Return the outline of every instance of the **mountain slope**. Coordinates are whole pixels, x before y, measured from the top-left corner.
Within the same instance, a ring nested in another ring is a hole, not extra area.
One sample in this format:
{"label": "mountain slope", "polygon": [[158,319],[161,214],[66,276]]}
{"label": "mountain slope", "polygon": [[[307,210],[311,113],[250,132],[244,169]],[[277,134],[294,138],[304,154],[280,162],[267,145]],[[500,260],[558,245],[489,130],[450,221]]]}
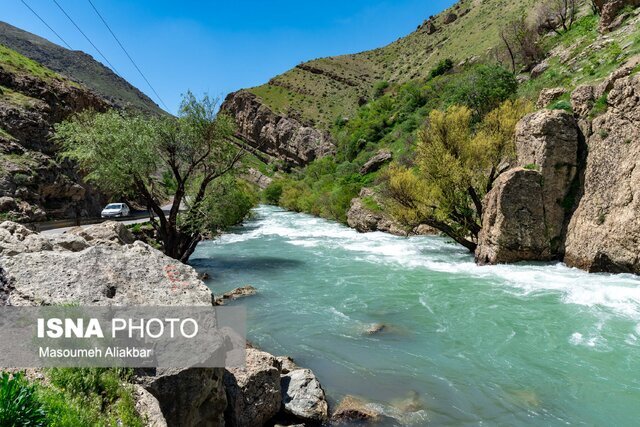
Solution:
{"label": "mountain slope", "polygon": [[125,80],[84,52],[68,50],[45,39],[0,21],[0,43],[13,50],[76,82],[80,83],[92,90],[118,107],[132,106],[143,111],[159,114],[165,113],[150,98]]}
{"label": "mountain slope", "polygon": [[258,96],[263,103],[276,113],[292,116],[307,124],[326,129],[339,117],[352,117],[359,105],[370,99],[374,85],[378,82],[402,83],[410,80],[426,78],[433,67],[442,59],[449,58],[456,64],[475,60],[487,55],[488,51],[499,44],[498,31],[505,23],[526,13],[537,3],[533,0],[462,0],[437,16],[424,21],[414,32],[384,47],[355,54],[317,59],[302,64],[270,80],[267,84],[246,90]]}

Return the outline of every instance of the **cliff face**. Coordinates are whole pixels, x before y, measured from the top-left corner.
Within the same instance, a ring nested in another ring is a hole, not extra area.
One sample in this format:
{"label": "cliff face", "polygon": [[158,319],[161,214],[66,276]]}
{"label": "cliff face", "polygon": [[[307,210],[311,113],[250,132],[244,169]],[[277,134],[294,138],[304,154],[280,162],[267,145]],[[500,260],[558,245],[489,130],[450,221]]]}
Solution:
{"label": "cliff face", "polygon": [[246,91],[238,91],[227,96],[220,109],[234,117],[238,128],[237,136],[254,148],[270,156],[283,162],[287,166],[302,166],[314,160],[335,153],[335,147],[329,134],[306,125],[293,118],[275,113],[268,107],[255,95]]}
{"label": "cliff face", "polygon": [[102,196],[83,182],[75,167],[70,163],[57,158],[57,147],[50,140],[55,124],[84,109],[105,110],[111,105],[93,92],[66,79],[0,45],[3,49],[3,59],[0,63],[0,212],[4,217],[22,221],[39,221],[49,218],[72,218],[78,215],[97,215],[104,200]]}
{"label": "cliff face", "polygon": [[[571,94],[575,118],[564,112],[543,110],[525,118],[517,127],[518,160],[521,167],[526,163],[532,170],[514,169],[501,176],[492,190],[486,197],[482,231],[476,257],[479,263],[498,263],[534,260],[561,259],[569,265],[593,272],[640,273],[640,116],[640,75],[630,75],[637,67],[639,60],[634,58],[597,86],[581,86]],[[601,97],[605,97],[608,111],[592,119],[593,104]],[[539,126],[530,126],[537,121]]]}

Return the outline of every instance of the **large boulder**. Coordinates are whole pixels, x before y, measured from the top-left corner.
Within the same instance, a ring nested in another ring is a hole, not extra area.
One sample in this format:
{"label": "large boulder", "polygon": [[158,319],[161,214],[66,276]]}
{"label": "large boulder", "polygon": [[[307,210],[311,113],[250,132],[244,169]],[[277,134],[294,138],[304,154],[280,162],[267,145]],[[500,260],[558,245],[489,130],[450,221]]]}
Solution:
{"label": "large boulder", "polygon": [[225,426],[224,412],[227,405],[227,400],[223,380],[224,372],[222,368],[166,368],[157,369],[152,372],[137,372],[137,381],[158,400],[164,417],[169,426]]}
{"label": "large boulder", "polygon": [[123,223],[114,221],[104,221],[106,222],[85,227],[77,227],[70,230],[67,234],[76,235],[80,236],[88,242],[97,241],[106,241],[116,243],[121,245],[126,244],[130,244],[135,241],[135,237]]}
{"label": "large boulder", "polygon": [[361,174],[364,175],[374,172],[378,170],[386,163],[390,161],[393,157],[392,152],[385,149],[380,150],[366,162],[363,166],[360,171]]}
{"label": "large boulder", "polygon": [[[118,244],[128,237],[119,227],[108,225],[85,234],[89,241],[77,234],[47,236],[36,233],[19,224],[6,221],[0,225],[0,305],[55,305],[74,303],[82,305],[163,306],[212,306],[212,295],[192,267],[182,264],[141,242],[124,245]],[[191,368],[187,369],[157,369],[136,372],[136,381],[158,401],[167,424],[173,426],[193,426],[198,425],[223,426],[226,396],[222,381],[223,368]],[[154,412],[153,399],[141,397],[140,406]],[[154,416],[156,425],[162,425],[162,419]]]}
{"label": "large boulder", "polygon": [[599,3],[602,3],[601,7],[600,32],[607,32],[613,30],[619,26],[621,22],[620,20],[616,19],[621,11],[627,6],[636,7],[640,5],[640,0],[598,0]]}
{"label": "large boulder", "polygon": [[380,208],[371,207],[372,203],[379,207],[380,202],[373,190],[364,187],[357,198],[352,199],[349,211],[347,213],[347,224],[358,231],[363,233],[370,232],[379,231],[401,236],[406,236],[409,234],[402,227]]}
{"label": "large boulder", "polygon": [[526,260],[548,260],[558,257],[562,248],[563,230],[572,204],[571,199],[578,164],[578,127],[572,115],[560,110],[542,110],[522,118],[516,128],[516,141],[517,159],[519,167],[504,174],[494,183],[494,187],[485,197],[482,229],[476,254],[477,261],[481,264],[505,263]]}
{"label": "large boulder", "polygon": [[565,262],[570,265],[591,271],[629,272],[640,274],[640,187],[640,76],[636,75],[615,80],[613,88],[608,95],[608,108],[606,112],[593,120],[591,134],[587,136],[588,153],[584,174],[583,190],[577,207],[568,226],[565,247]]}
{"label": "large boulder", "polygon": [[350,425],[354,423],[364,423],[369,424],[379,422],[382,418],[380,411],[360,398],[351,395],[347,395],[341,400],[333,414],[331,420],[335,424],[341,425],[344,424]]}
{"label": "large boulder", "polygon": [[228,426],[235,427],[244,427],[261,426],[278,414],[281,408],[282,400],[280,377],[280,363],[275,357],[265,352],[252,348],[246,348],[246,366],[242,368],[230,368],[225,371],[224,378],[227,394],[228,404],[225,417]]}
{"label": "large boulder", "polygon": [[295,369],[281,376],[281,384],[284,412],[306,421],[318,423],[325,421],[328,417],[328,406],[324,392],[318,380],[311,370],[307,369]]}

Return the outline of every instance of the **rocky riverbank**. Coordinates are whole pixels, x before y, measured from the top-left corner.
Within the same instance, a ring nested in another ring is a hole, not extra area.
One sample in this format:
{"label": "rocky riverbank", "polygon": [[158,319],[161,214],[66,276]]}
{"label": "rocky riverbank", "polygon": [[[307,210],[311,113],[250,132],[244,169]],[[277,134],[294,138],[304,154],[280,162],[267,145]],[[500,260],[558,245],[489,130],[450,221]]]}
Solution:
{"label": "rocky riverbank", "polygon": [[[135,238],[121,223],[109,222],[83,229],[79,228],[62,235],[45,236],[34,232],[19,224],[7,221],[0,225],[0,304],[5,305],[48,305],[73,303],[81,305],[210,306],[214,304],[214,297],[193,268],[175,261]],[[329,419],[328,406],[323,389],[312,371],[296,366],[290,358],[277,356],[249,347],[246,368],[202,368],[139,370],[135,375],[137,407],[149,425],[158,426],[259,426],[276,419],[288,423],[321,423]],[[182,284],[179,292],[175,292],[171,277],[180,276]],[[170,266],[172,274],[166,274]]]}

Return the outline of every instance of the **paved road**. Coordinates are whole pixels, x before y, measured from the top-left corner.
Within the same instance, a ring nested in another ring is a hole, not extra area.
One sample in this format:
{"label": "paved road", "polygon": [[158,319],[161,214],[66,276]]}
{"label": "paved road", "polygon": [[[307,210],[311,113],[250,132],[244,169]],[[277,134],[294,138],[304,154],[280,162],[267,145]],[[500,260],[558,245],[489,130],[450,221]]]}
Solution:
{"label": "paved road", "polygon": [[[128,219],[114,218],[113,219],[126,225],[140,223],[144,223],[149,221],[149,217],[147,212],[144,212],[144,216],[132,219]],[[72,229],[78,226],[66,226],[64,227],[52,228],[52,229],[41,231],[41,234],[51,235],[56,234],[63,234]],[[162,206],[163,211],[168,215],[172,205],[170,203]],[[94,223],[82,225],[79,227],[86,228],[96,224]],[[101,220],[95,223],[107,221],[106,220]],[[141,214],[139,211],[137,214]]]}

